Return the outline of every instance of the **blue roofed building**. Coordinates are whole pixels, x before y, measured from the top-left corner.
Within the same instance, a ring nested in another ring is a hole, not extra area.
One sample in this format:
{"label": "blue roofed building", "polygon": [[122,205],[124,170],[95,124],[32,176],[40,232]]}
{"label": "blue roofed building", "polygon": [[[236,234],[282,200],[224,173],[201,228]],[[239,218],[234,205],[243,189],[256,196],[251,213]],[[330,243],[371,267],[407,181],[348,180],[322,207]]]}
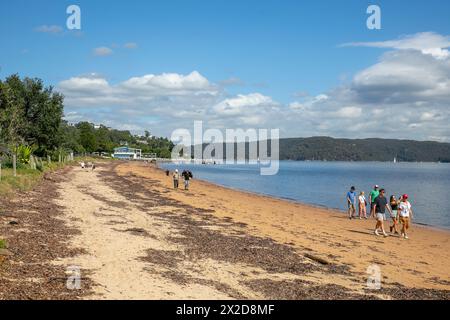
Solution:
{"label": "blue roofed building", "polygon": [[141,159],[142,155],[142,153],[141,149],[132,148],[127,146],[122,146],[120,147],[114,148],[114,152],[112,155],[113,158],[129,160],[132,160]]}

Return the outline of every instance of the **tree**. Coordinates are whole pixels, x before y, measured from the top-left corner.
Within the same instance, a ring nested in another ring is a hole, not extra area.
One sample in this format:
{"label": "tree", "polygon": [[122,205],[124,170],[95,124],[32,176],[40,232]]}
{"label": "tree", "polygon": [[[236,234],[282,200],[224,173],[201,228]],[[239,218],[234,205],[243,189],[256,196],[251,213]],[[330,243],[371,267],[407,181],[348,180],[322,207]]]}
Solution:
{"label": "tree", "polygon": [[63,97],[58,93],[53,93],[53,87],[44,88],[42,80],[38,79],[31,79],[25,78],[24,83],[26,97],[25,100],[25,115],[27,120],[26,135],[28,143],[38,145],[37,153],[43,155],[48,150],[52,150],[58,147],[57,134],[60,128],[61,121],[63,114]]}
{"label": "tree", "polygon": [[23,134],[25,118],[24,117],[24,100],[22,97],[21,92],[20,79],[15,75],[10,77],[4,82],[0,81],[0,135],[2,140],[8,145],[15,147],[24,140]]}
{"label": "tree", "polygon": [[54,93],[52,87],[44,87],[42,80],[36,79],[24,78],[22,81],[18,75],[12,75],[3,82],[0,81],[0,134],[3,140],[8,144],[16,146],[20,143],[25,143],[29,145],[35,145],[37,154],[42,155],[58,146],[58,133],[63,113],[63,97],[58,93]]}
{"label": "tree", "polygon": [[64,119],[61,123],[59,132],[58,137],[59,144],[62,148],[67,150],[71,150],[76,153],[82,153],[87,151],[84,148],[80,143],[80,133],[78,129],[74,126],[68,124]]}
{"label": "tree", "polygon": [[87,122],[81,122],[76,125],[76,126],[79,131],[79,142],[87,152],[93,152],[97,151],[98,147],[98,144],[96,139],[95,130],[94,126],[91,123]]}
{"label": "tree", "polygon": [[112,152],[114,145],[111,140],[110,133],[109,135],[109,130],[106,126],[100,125],[100,127],[94,131],[96,131],[97,146],[97,150],[95,151],[103,152],[101,151],[108,152]]}

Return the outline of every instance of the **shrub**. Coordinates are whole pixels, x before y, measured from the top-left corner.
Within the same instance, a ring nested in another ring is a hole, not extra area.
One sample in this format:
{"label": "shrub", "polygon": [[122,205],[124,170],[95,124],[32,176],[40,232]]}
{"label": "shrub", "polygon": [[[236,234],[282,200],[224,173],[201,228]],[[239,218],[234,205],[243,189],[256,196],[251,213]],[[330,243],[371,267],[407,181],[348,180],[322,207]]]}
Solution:
{"label": "shrub", "polygon": [[17,161],[23,164],[27,164],[30,162],[30,158],[32,154],[32,148],[29,146],[23,145],[19,145],[15,150],[15,152],[17,156]]}
{"label": "shrub", "polygon": [[[13,160],[12,156],[6,156],[8,157],[4,157],[1,162],[2,164],[2,168],[13,168]],[[16,168],[19,169],[23,169],[28,167],[24,164],[18,161],[16,163]]]}

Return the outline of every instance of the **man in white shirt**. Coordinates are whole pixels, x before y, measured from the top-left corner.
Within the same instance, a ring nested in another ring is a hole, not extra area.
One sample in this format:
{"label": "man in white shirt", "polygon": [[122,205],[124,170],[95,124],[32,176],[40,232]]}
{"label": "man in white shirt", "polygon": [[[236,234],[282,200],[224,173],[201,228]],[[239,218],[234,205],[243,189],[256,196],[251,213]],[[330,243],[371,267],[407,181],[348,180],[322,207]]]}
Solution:
{"label": "man in white shirt", "polygon": [[407,199],[408,199],[408,195],[404,194],[401,199],[401,201],[399,205],[399,212],[400,220],[402,224],[401,234],[405,239],[409,239],[406,232],[409,228],[410,222],[413,216],[411,205]]}
{"label": "man in white shirt", "polygon": [[173,177],[174,189],[178,189],[179,181],[179,174],[178,169],[175,169],[174,174],[173,172]]}

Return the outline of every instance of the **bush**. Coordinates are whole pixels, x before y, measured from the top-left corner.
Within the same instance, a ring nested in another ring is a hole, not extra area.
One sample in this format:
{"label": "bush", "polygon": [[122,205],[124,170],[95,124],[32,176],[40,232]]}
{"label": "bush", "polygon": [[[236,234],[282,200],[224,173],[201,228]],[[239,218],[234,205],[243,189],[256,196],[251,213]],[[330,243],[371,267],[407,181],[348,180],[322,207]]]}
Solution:
{"label": "bush", "polygon": [[17,156],[17,161],[23,164],[27,164],[30,162],[30,158],[32,154],[32,148],[29,146],[24,145],[20,145],[16,148],[15,152]]}
{"label": "bush", "polygon": [[[4,157],[1,162],[2,166],[2,168],[13,168],[13,160],[12,156],[7,156],[9,157]],[[16,161],[16,168],[19,169],[24,169],[29,167],[18,161]]]}

